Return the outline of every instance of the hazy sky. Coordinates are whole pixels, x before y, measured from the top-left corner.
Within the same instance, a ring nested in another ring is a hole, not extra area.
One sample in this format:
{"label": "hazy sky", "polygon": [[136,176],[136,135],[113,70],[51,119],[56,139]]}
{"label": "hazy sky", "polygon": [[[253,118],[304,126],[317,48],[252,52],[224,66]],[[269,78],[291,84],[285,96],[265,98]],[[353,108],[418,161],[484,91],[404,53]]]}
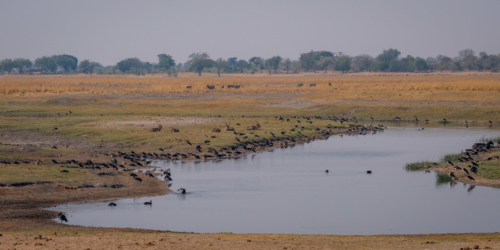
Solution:
{"label": "hazy sky", "polygon": [[177,62],[185,62],[191,52],[208,52],[213,59],[235,57],[247,60],[255,55],[267,58],[275,55],[297,59],[301,53],[313,50],[325,50],[353,55],[363,54],[378,55],[383,49],[396,48],[406,55],[426,57],[441,54],[455,57],[461,49],[472,48],[477,52],[484,51],[490,54],[500,54],[500,0],[423,0],[411,1],[395,0],[301,1],[288,0],[242,1],[233,0],[223,1],[202,0],[198,1],[159,1],[145,0],[141,1],[47,0],[0,0],[0,59],[22,57],[32,59],[46,55],[59,54],[75,55],[80,60],[89,59],[108,66],[128,57],[136,57],[144,61],[157,62],[157,54],[164,53],[172,55]]}

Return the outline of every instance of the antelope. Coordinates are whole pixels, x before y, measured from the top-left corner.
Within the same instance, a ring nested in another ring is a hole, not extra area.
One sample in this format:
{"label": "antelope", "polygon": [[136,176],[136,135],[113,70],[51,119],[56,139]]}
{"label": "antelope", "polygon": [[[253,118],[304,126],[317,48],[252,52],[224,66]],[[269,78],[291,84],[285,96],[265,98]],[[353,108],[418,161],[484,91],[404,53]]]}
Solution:
{"label": "antelope", "polygon": [[162,126],[158,121],[157,123],[158,127],[151,128],[150,131],[151,132],[157,132],[161,131],[162,127]]}
{"label": "antelope", "polygon": [[234,131],[234,128],[229,126],[229,123],[226,123],[225,130],[228,131]]}

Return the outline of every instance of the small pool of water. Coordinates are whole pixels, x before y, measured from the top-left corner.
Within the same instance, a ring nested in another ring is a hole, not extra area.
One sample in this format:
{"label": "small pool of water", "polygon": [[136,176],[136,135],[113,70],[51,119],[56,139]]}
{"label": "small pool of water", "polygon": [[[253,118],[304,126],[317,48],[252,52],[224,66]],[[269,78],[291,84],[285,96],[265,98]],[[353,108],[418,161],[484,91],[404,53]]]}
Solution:
{"label": "small pool of water", "polygon": [[[173,163],[157,161],[153,165],[165,168],[171,168],[173,181],[170,189],[186,188],[189,193],[185,195],[171,194],[163,196],[116,200],[117,207],[107,207],[108,202],[62,205],[50,209],[67,213],[70,224],[106,227],[128,227],[206,233],[222,232],[245,233],[337,234],[344,235],[455,233],[500,231],[500,217],[497,213],[500,206],[500,189],[477,186],[469,191],[469,185],[458,184],[452,187],[447,184],[437,186],[435,173],[407,172],[403,169],[406,163],[425,160],[438,161],[444,154],[461,152],[482,137],[499,136],[499,131],[490,127],[478,127],[428,126],[423,130],[412,125],[403,124],[380,133],[361,136],[333,136],[326,140],[321,140],[285,149],[275,149],[271,152],[250,155],[240,159],[201,163]],[[144,206],[143,202],[153,200],[153,206]],[[367,174],[366,170],[372,170],[372,175]]]}

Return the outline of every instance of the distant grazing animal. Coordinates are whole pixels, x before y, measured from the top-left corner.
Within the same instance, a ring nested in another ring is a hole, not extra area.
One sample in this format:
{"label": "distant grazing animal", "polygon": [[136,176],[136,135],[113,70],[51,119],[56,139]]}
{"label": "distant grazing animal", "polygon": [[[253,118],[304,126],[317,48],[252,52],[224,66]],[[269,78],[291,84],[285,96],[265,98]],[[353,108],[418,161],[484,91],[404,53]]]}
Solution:
{"label": "distant grazing animal", "polygon": [[157,132],[161,131],[162,127],[162,125],[161,124],[157,122],[158,127],[151,128],[150,131],[151,132]]}
{"label": "distant grazing animal", "polygon": [[308,86],[312,87],[316,87],[316,86],[315,82],[314,84],[311,84]]}
{"label": "distant grazing animal", "polygon": [[191,89],[193,87],[189,86],[186,86],[186,89]]}

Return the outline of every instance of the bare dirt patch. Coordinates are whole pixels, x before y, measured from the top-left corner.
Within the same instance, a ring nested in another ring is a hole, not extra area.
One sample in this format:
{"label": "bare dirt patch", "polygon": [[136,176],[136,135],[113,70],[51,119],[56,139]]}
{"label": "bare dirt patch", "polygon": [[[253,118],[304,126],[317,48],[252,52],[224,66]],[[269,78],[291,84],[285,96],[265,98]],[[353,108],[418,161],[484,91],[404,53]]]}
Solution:
{"label": "bare dirt patch", "polygon": [[65,137],[55,134],[48,134],[43,132],[23,130],[25,131],[16,131],[0,132],[0,144],[22,146],[22,150],[26,152],[34,152],[33,147],[50,147],[55,146],[59,148],[68,148],[90,153],[98,153],[105,149],[114,152],[122,148],[122,147],[115,143],[109,142],[95,142],[84,136],[80,137],[70,138]]}
{"label": "bare dirt patch", "polygon": [[157,127],[160,123],[164,128],[169,127],[182,126],[199,124],[220,122],[222,120],[215,118],[193,117],[161,117],[161,118],[143,117],[145,118],[140,120],[120,121],[116,121],[100,123],[99,126],[109,128],[139,128],[146,127],[144,128]]}
{"label": "bare dirt patch", "polygon": [[295,100],[291,101],[288,101],[276,102],[263,105],[262,104],[263,107],[276,108],[288,108],[299,109],[308,108],[314,106],[315,104],[314,102],[307,100]]}

